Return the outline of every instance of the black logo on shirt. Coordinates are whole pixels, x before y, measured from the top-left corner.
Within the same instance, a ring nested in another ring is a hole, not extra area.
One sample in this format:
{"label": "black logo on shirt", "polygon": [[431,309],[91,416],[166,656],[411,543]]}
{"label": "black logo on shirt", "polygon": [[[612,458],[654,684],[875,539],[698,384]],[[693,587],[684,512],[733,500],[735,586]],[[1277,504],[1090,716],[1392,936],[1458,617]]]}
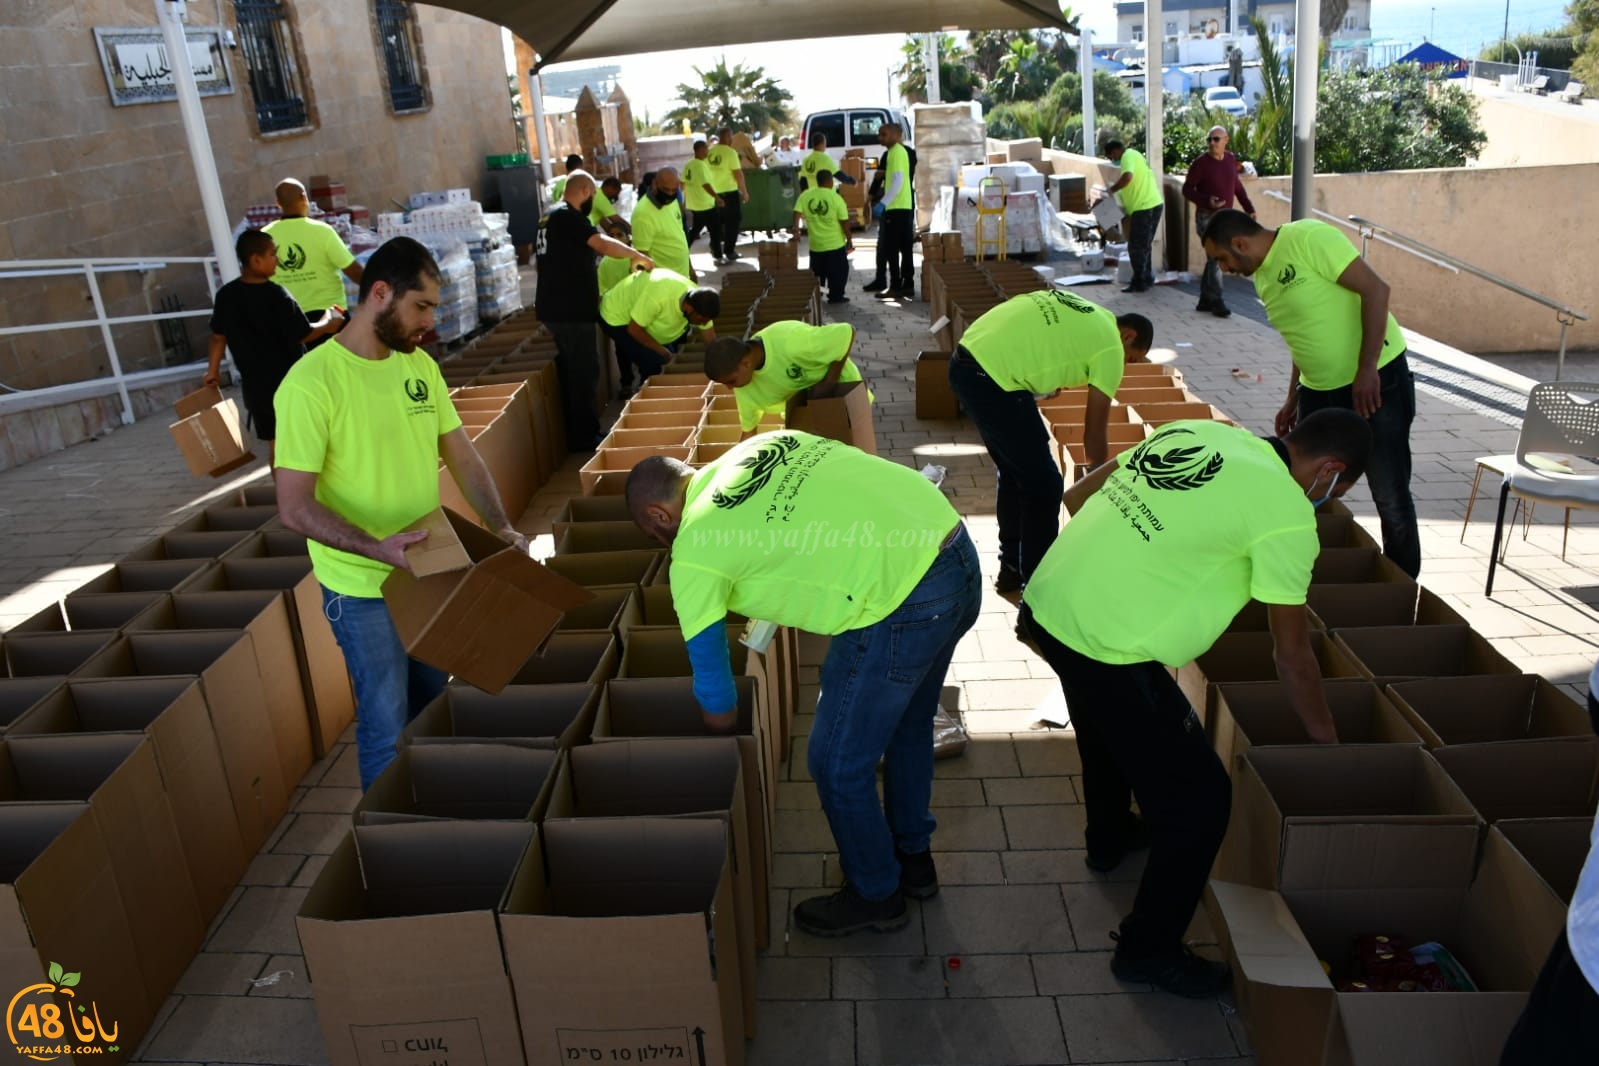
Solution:
{"label": "black logo on shirt", "polygon": [[791,381],[798,382],[803,378],[803,371],[801,367],[797,365],[790,365],[786,370],[786,375]]}
{"label": "black logo on shirt", "polygon": [[306,254],[300,245],[291,243],[280,246],[279,264],[287,271],[296,272],[304,269],[307,262]]}
{"label": "black logo on shirt", "polygon": [[1288,287],[1297,277],[1297,270],[1292,264],[1288,264],[1279,274],[1277,280],[1280,286]]}
{"label": "black logo on shirt", "polygon": [[733,509],[746,502],[765,487],[779,468],[787,464],[789,457],[800,447],[801,441],[793,436],[779,435],[757,448],[754,454],[739,461],[738,466],[747,469],[749,473],[731,485],[714,493],[712,499],[714,506],[720,509]]}
{"label": "black logo on shirt", "polygon": [[1190,429],[1167,429],[1148,439],[1135,450],[1125,464],[1135,480],[1142,476],[1150,487],[1159,490],[1185,491],[1202,487],[1216,477],[1224,465],[1224,457],[1201,443],[1185,446],[1175,438],[1195,436]]}
{"label": "black logo on shirt", "polygon": [[406,394],[414,403],[425,403],[429,397],[429,387],[424,379],[406,379],[404,386]]}
{"label": "black logo on shirt", "polygon": [[1057,290],[1052,290],[1048,293],[1056,302],[1065,306],[1076,312],[1084,314],[1093,314],[1097,308],[1085,300],[1072,294]]}
{"label": "black logo on shirt", "polygon": [[828,201],[824,199],[814,199],[809,202],[809,212],[820,218],[827,218],[830,214],[830,205]]}

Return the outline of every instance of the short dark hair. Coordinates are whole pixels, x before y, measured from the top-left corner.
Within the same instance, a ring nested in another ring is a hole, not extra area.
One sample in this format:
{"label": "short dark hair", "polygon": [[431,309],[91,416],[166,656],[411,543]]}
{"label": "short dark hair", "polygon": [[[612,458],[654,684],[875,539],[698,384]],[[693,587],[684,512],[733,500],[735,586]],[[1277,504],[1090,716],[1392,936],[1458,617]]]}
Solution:
{"label": "short dark hair", "polygon": [[619,177],[612,175],[604,178],[600,183],[600,187],[602,190],[609,186],[614,186],[620,191],[622,183]]}
{"label": "short dark hair", "polygon": [[1105,152],[1109,153],[1121,150],[1125,150],[1125,146],[1123,142],[1119,140],[1113,139],[1105,143]]}
{"label": "short dark hair", "polygon": [[1227,247],[1235,237],[1252,237],[1264,232],[1265,228],[1243,211],[1235,209],[1225,209],[1214,214],[1209,221],[1203,238]]}
{"label": "short dark hair", "polygon": [[235,242],[235,251],[241,267],[247,265],[250,259],[256,256],[267,254],[275,243],[270,235],[259,229],[246,229]]}
{"label": "short dark hair", "polygon": [[824,187],[832,185],[834,180],[834,173],[830,170],[824,168],[816,172],[817,183],[819,187]]}
{"label": "short dark hair", "polygon": [[813,133],[811,139],[811,145],[813,149],[819,149],[827,147],[828,142],[825,134],[821,133]]}
{"label": "short dark hair", "polygon": [[691,307],[699,314],[708,319],[715,319],[720,313],[720,295],[717,290],[706,287],[696,287],[685,295]]}
{"label": "short dark hair", "polygon": [[706,376],[713,381],[720,381],[730,375],[750,349],[749,345],[740,338],[728,336],[715,339],[706,347],[704,359]]}
{"label": "short dark hair", "polygon": [[424,276],[442,285],[442,275],[436,261],[426,247],[412,238],[401,236],[392,238],[374,251],[363,270],[358,299],[363,302],[368,298],[373,286],[380,281],[388,284],[397,297],[421,287]]}
{"label": "short dark hair", "polygon": [[634,522],[642,527],[645,509],[651,505],[669,502],[675,494],[678,483],[684,475],[693,472],[683,462],[669,457],[656,455],[641,459],[630,471],[624,487],[625,501]]}
{"label": "short dark hair", "polygon": [[1153,337],[1153,326],[1151,321],[1142,314],[1134,313],[1128,313],[1117,316],[1116,322],[1120,329],[1132,329],[1134,333],[1133,346],[1135,350],[1147,352],[1152,345]]}
{"label": "short dark hair", "polygon": [[1366,419],[1348,408],[1323,408],[1300,420],[1285,439],[1303,456],[1334,458],[1345,464],[1343,479],[1346,483],[1357,481],[1364,475],[1371,454],[1373,443],[1371,428]]}
{"label": "short dark hair", "polygon": [[653,187],[656,176],[656,172],[652,171],[643,174],[640,178],[639,189],[644,190]]}
{"label": "short dark hair", "polygon": [[568,173],[582,168],[584,163],[582,156],[575,154],[570,154],[565,161],[565,168]]}
{"label": "short dark hair", "polygon": [[697,151],[698,149],[708,147],[708,142],[703,139],[696,139],[693,144],[693,149]]}

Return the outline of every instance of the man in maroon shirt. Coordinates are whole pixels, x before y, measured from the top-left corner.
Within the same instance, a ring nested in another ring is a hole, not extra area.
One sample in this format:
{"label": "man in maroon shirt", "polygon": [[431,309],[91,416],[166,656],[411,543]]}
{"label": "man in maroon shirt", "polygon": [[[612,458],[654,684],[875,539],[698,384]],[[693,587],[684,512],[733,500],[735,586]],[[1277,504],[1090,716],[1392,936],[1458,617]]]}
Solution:
{"label": "man in maroon shirt", "polygon": [[[1250,217],[1255,218],[1255,211],[1242,182],[1239,160],[1227,149],[1229,134],[1220,126],[1213,126],[1208,133],[1208,151],[1194,159],[1188,169],[1183,188],[1183,196],[1195,205],[1196,228],[1202,240],[1213,214],[1233,206],[1235,196]],[[1201,294],[1196,310],[1200,312],[1208,311],[1222,319],[1231,315],[1230,309],[1225,305],[1221,272],[1216,260],[1207,258],[1201,281]]]}

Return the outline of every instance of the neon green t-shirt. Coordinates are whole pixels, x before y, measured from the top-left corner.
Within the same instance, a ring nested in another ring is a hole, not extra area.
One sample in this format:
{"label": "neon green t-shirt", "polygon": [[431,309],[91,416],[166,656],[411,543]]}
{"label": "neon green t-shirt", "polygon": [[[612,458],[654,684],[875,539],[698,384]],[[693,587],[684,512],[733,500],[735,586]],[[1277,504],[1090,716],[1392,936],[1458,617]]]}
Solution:
{"label": "neon green t-shirt", "polygon": [[1121,171],[1133,175],[1129,183],[1118,192],[1117,196],[1124,210],[1129,214],[1163,205],[1164,201],[1156,184],[1153,173],[1144,155],[1136,150],[1128,148],[1124,151],[1119,163]]}
{"label": "neon green t-shirt", "polygon": [[804,178],[807,188],[815,188],[817,184],[817,175],[824,171],[833,172],[836,168],[836,163],[826,151],[821,149],[815,149],[803,158],[799,166],[800,176]]}
{"label": "neon green t-shirt", "polygon": [[760,330],[751,339],[761,341],[765,357],[764,365],[754,373],[749,384],[735,391],[741,427],[746,432],[757,428],[763,415],[774,410],[781,414],[791,396],[820,382],[834,363],[842,359],[845,363],[838,380],[842,383],[862,380],[859,369],[847,355],[854,341],[854,327],[845,322],[814,326],[798,321],[781,321]]}
{"label": "neon green t-shirt", "polygon": [[695,285],[688,278],[668,269],[658,268],[651,271],[634,273],[603,296],[601,302],[601,318],[611,326],[625,326],[632,322],[638,323],[660,344],[669,345],[681,338],[690,325],[681,308],[682,299]]}
{"label": "neon green t-shirt", "polygon": [[[377,539],[387,537],[439,506],[439,438],[462,425],[435,360],[422,349],[406,354],[392,351],[385,360],[368,360],[356,355],[333,338],[298,360],[279,387],[274,401],[278,427],[276,459],[279,467],[317,474],[316,500]],[[312,541],[308,547],[318,581],[338,594],[377,598],[390,566]]]}
{"label": "neon green t-shirt", "polygon": [[562,176],[555,179],[552,186],[551,195],[551,199],[552,203],[561,200],[564,195],[564,191],[567,180],[567,176]]}
{"label": "neon green t-shirt", "polygon": [[1110,665],[1154,661],[1177,668],[1206,651],[1250,598],[1274,605],[1303,605],[1319,546],[1314,509],[1272,443],[1220,422],[1186,421],[1169,424],[1136,448],[1121,455],[1106,484],[1067,523],[1029,581],[1024,596],[1039,623],[1058,640],[1084,655]]}
{"label": "neon green t-shirt", "polygon": [[663,208],[646,196],[639,201],[631,219],[633,247],[650,255],[657,265],[687,277],[691,270],[689,250],[680,207],[675,198]]}
{"label": "neon green t-shirt", "polygon": [[824,253],[844,247],[848,240],[843,229],[849,218],[849,209],[842,197],[835,189],[815,186],[800,194],[795,203],[795,209],[804,216],[809,237],[809,248],[812,253]]}
{"label": "neon green t-shirt", "polygon": [[709,149],[707,159],[712,173],[711,182],[714,191],[720,195],[739,189],[735,173],[741,169],[741,160],[737,151],[730,145],[717,144]]}
{"label": "neon green t-shirt", "polygon": [[597,271],[597,279],[600,292],[602,296],[610,291],[628,277],[634,260],[606,256],[601,258]]}
{"label": "neon green t-shirt", "polygon": [[353,255],[333,228],[324,222],[308,218],[283,218],[266,225],[263,230],[274,238],[278,251],[278,267],[272,279],[288,290],[303,311],[320,311],[347,302],[341,271],[355,261]]}
{"label": "neon green t-shirt", "polygon": [[714,178],[708,159],[691,158],[681,169],[681,179],[684,190],[685,205],[689,211],[706,211],[715,208],[715,199],[711,194],[706,192],[704,186],[709,183],[715,189]]}
{"label": "neon green t-shirt", "polygon": [[1113,398],[1125,372],[1125,355],[1114,313],[1071,292],[1053,289],[1017,295],[980,316],[965,332],[960,342],[1000,389],[1044,395],[1059,389],[1090,385]]}
{"label": "neon green t-shirt", "polygon": [[618,215],[617,211],[609,197],[596,187],[594,194],[594,198],[589,217],[591,223],[598,227],[603,219]]}
{"label": "neon green t-shirt", "polygon": [[862,452],[846,444],[795,431],[781,430],[750,438],[693,475],[671,554],[671,591],[684,636],[690,638],[734,612],[830,636],[880,622],[900,606],[924,576],[960,517],[943,494],[915,469]]}
{"label": "neon green t-shirt", "polygon": [[892,201],[885,205],[885,210],[910,210],[913,206],[913,193],[910,174],[908,153],[902,144],[895,144],[886,151],[884,156],[885,178],[885,194],[892,185],[896,174],[904,175],[899,191]]}
{"label": "neon green t-shirt", "polygon": [[[1361,295],[1338,284],[1337,279],[1360,255],[1351,241],[1333,226],[1315,218],[1286,223],[1277,230],[1273,244],[1254,274],[1254,283],[1273,327],[1283,336],[1304,386],[1318,390],[1339,389],[1354,382],[1362,338]],[[1406,341],[1394,316],[1390,312],[1378,365],[1382,367],[1406,351]]]}

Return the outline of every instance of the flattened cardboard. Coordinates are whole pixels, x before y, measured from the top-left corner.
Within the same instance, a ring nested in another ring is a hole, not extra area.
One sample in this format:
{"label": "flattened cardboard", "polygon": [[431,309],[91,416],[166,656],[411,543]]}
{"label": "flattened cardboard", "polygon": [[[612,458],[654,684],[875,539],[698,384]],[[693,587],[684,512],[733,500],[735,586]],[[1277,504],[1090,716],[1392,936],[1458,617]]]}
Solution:
{"label": "flattened cardboard", "polygon": [[1575,818],[1525,819],[1504,819],[1490,827],[1489,835],[1500,834],[1530,865],[1561,905],[1569,906],[1591,847],[1594,819],[1590,817]]}
{"label": "flattened cardboard", "polygon": [[524,1061],[514,999],[501,950],[494,911],[535,831],[529,822],[446,821],[356,827],[335,851],[302,904],[296,923],[331,1066],[368,1066],[379,1061],[418,1066],[447,1060],[453,1066],[517,1066]]}
{"label": "flattened cardboard", "polygon": [[620,585],[644,586],[648,584],[666,557],[665,551],[656,549],[600,552],[574,555],[558,555],[544,561],[547,568],[585,587]]}
{"label": "flattened cardboard", "polygon": [[[1312,744],[1312,740],[1289,701],[1287,687],[1278,681],[1218,685],[1215,689],[1216,718],[1212,732],[1216,751],[1230,771],[1239,755],[1253,747]],[[1357,679],[1323,680],[1322,687],[1341,744],[1395,744],[1422,745],[1422,738],[1373,682]]]}
{"label": "flattened cardboard", "polygon": [[1466,677],[1418,679],[1389,685],[1387,690],[1396,707],[1405,714],[1430,749],[1447,745],[1591,735],[1592,725],[1586,709],[1539,675],[1498,674]]}
{"label": "flattened cardboard", "polygon": [[44,700],[12,727],[14,735],[138,732],[150,739],[172,811],[201,920],[207,923],[221,910],[245,869],[249,858],[245,853],[217,742],[198,681],[191,677],[151,677],[71,682],[58,697]]}
{"label": "flattened cardboard", "polygon": [[561,684],[509,685],[494,695],[466,686],[450,686],[407,725],[401,736],[401,745],[465,742],[514,741],[536,747],[567,748],[589,740],[600,699],[600,691],[590,682]]}
{"label": "flattened cardboard", "polygon": [[1432,754],[1486,822],[1493,824],[1505,819],[1590,817],[1599,803],[1599,738],[1592,735],[1490,743],[1453,745],[1438,749]]}
{"label": "flattened cardboard", "polygon": [[36,677],[69,675],[77,671],[117,639],[116,630],[86,630],[62,633],[7,633],[3,646],[7,674],[12,677]]}
{"label": "flattened cardboard", "polygon": [[831,397],[819,398],[812,395],[813,390],[806,390],[791,397],[785,410],[784,424],[790,428],[850,444],[870,454],[878,454],[867,385],[862,381],[839,384]]}
{"label": "flattened cardboard", "polygon": [[1514,664],[1468,626],[1439,625],[1408,627],[1378,627],[1340,630],[1334,638],[1339,647],[1355,663],[1362,676],[1392,682],[1402,679],[1521,673]]}
{"label": "flattened cardboard", "polygon": [[1375,583],[1311,585],[1307,593],[1307,604],[1321,626],[1327,630],[1384,626],[1465,625],[1467,620],[1432,592],[1420,586],[1396,581]]}
{"label": "flattened cardboard", "polygon": [[558,752],[510,744],[460,743],[445,745],[412,745],[401,747],[396,758],[363,795],[354,812],[355,825],[377,824],[434,819],[539,821],[547,807],[560,758]]}
{"label": "flattened cardboard", "polygon": [[541,650],[523,662],[512,677],[510,683],[520,685],[544,685],[576,683],[598,685],[616,674],[619,655],[615,638],[604,632],[557,632],[550,636]]}
{"label": "flattened cardboard", "polygon": [[205,932],[174,819],[150,740],[137,734],[9,736],[0,748],[0,802],[35,801],[86,801],[103,832],[119,894],[128,915],[151,1015],[158,1011],[200,947]]}
{"label": "flattened cardboard", "polygon": [[[589,601],[590,593],[450,511],[437,511],[407,528],[423,528],[443,514],[471,565],[441,571],[429,562],[414,573],[396,568],[383,582],[383,596],[407,653],[489,692],[497,691],[512,680],[521,664],[540,647],[567,609]],[[424,554],[443,566],[436,544]],[[444,537],[436,531],[422,545]]]}
{"label": "flattened cardboard", "polygon": [[175,591],[209,570],[212,564],[206,558],[119,563],[74,590],[79,593],[107,593],[149,591]]}
{"label": "flattened cardboard", "polygon": [[[1207,725],[1214,720],[1215,712],[1211,686],[1222,683],[1277,681],[1273,637],[1268,631],[1224,632],[1208,651],[1194,661],[1178,669],[1176,679],[1185,697]],[[1361,676],[1358,668],[1328,634],[1312,630],[1309,636],[1323,679]]]}
{"label": "flattened cardboard", "polygon": [[566,1062],[621,1061],[621,1052],[709,1066],[741,1066],[744,1055],[743,1011],[726,827],[714,819],[612,818],[546,821],[513,883],[500,917],[502,940],[515,991],[528,1066],[563,1066]]}

